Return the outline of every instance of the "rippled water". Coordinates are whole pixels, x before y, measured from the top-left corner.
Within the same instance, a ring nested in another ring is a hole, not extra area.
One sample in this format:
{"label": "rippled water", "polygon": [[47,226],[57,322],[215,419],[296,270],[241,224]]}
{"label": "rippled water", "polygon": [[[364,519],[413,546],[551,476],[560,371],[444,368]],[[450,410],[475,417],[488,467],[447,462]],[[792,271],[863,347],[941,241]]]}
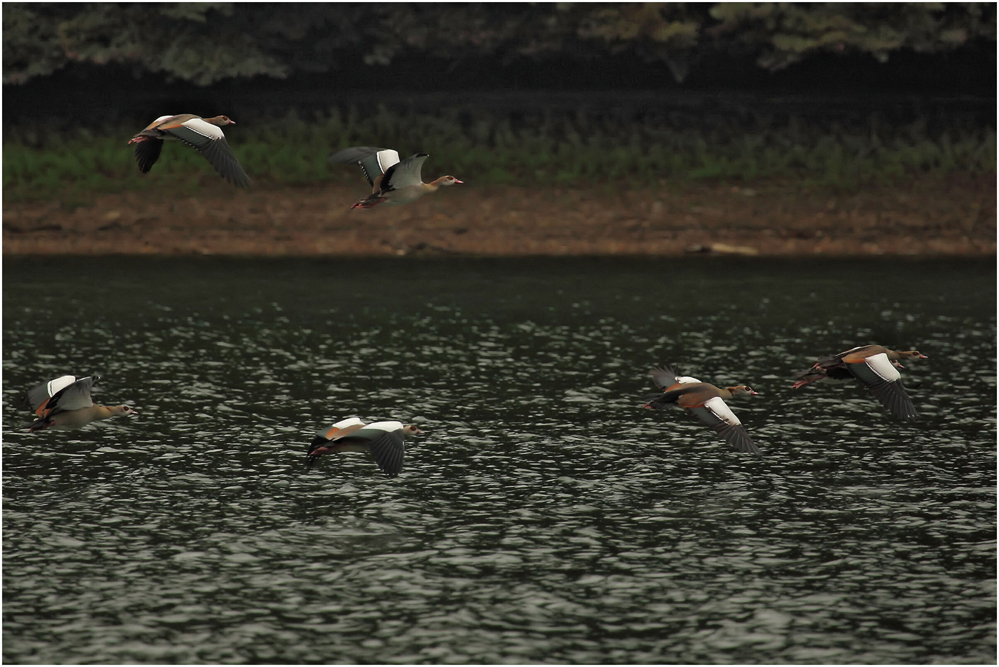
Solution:
{"label": "rippled water", "polygon": [[[5,662],[730,663],[870,663],[995,662],[996,656],[996,270],[995,262],[773,262],[726,260],[317,261],[106,259],[5,259],[3,293],[3,657]],[[869,342],[922,350],[930,359],[906,365],[903,378],[922,419],[913,425],[896,423],[860,386],[819,386],[792,392],[788,378],[822,355]],[[763,395],[731,404],[763,451],[761,458],[730,450],[688,414],[640,409],[653,388],[646,370],[665,361],[714,384],[749,383]],[[304,454],[315,428],[350,415],[418,422],[428,433],[411,444],[402,476],[390,480],[360,454],[326,458],[304,475]],[[28,417],[12,407],[29,385],[60,374],[102,374],[98,402],[131,404],[141,413],[72,432],[24,433]]]}

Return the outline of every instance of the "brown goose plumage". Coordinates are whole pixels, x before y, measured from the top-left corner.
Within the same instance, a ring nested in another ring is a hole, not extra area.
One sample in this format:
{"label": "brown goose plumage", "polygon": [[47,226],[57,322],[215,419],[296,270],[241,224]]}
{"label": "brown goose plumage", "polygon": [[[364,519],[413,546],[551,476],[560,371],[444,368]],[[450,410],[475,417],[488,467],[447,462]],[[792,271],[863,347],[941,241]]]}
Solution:
{"label": "brown goose plumage", "polygon": [[902,368],[901,359],[926,359],[926,355],[914,350],[904,351],[895,351],[879,345],[864,345],[828,357],[820,359],[808,370],[798,374],[792,388],[797,389],[822,380],[834,380],[839,381],[855,379],[868,388],[879,402],[898,418],[905,420],[916,420],[918,415],[900,380],[901,376],[895,368]]}
{"label": "brown goose plumage", "polygon": [[177,140],[199,151],[225,180],[238,187],[244,188],[249,186],[250,180],[242,168],[220,128],[235,123],[225,115],[205,119],[190,113],[160,117],[134,136],[128,143],[135,144],[135,155],[139,170],[143,173],[148,173],[160,156],[164,140]]}
{"label": "brown goose plumage", "polygon": [[136,414],[133,408],[125,405],[109,406],[94,405],[91,396],[91,389],[98,376],[86,377],[78,379],[74,376],[62,376],[31,388],[22,401],[20,406],[33,411],[38,418],[27,427],[32,432],[49,428],[58,429],[72,429],[84,426],[94,421],[103,420],[122,415]]}
{"label": "brown goose plumage", "polygon": [[741,395],[759,395],[750,386],[742,385],[720,388],[687,376],[681,376],[667,367],[652,369],[650,373],[656,385],[664,389],[664,393],[644,406],[651,409],[656,409],[672,405],[676,405],[695,415],[703,423],[720,435],[728,444],[740,451],[759,454],[760,451],[724,400]]}

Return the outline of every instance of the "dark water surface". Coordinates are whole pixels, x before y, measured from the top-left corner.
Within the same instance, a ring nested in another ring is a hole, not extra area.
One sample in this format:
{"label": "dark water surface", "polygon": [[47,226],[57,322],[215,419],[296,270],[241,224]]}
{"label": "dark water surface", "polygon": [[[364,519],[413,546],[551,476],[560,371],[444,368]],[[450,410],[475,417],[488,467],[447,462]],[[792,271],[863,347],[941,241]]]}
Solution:
{"label": "dark water surface", "polygon": [[[3,264],[3,652],[4,662],[721,663],[867,663],[996,662],[996,262],[653,260],[326,260],[6,259]],[[922,419],[912,425],[895,422],[858,384],[791,391],[789,377],[822,355],[870,342],[923,351],[930,359],[907,364],[902,376]],[[730,450],[688,414],[640,409],[653,388],[646,370],[664,361],[713,384],[749,383],[763,395],[730,403],[763,451],[760,458]],[[330,457],[304,475],[304,452],[315,428],[351,415],[419,423],[428,433],[411,445],[401,477],[388,479],[360,454]],[[98,403],[128,402],[141,413],[69,432],[24,433],[29,416],[13,406],[29,385],[63,374],[102,374]]]}

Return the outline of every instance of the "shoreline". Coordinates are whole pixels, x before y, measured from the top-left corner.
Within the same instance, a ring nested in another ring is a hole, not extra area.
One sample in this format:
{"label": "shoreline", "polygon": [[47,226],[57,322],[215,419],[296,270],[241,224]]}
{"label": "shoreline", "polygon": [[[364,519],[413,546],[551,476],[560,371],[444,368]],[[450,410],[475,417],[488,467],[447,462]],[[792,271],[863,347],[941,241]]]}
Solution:
{"label": "shoreline", "polygon": [[996,255],[996,177],[923,177],[899,185],[868,186],[848,193],[784,182],[742,186],[729,183],[700,183],[630,190],[603,184],[587,190],[572,187],[460,186],[444,189],[406,206],[351,210],[350,205],[366,193],[361,186],[258,187],[244,193],[208,180],[199,197],[172,198],[160,191],[87,196],[88,203],[68,205],[58,201],[5,202],[3,209],[3,255],[112,255],[330,257],[407,256],[652,256],[729,255],[765,257],[984,257]]}

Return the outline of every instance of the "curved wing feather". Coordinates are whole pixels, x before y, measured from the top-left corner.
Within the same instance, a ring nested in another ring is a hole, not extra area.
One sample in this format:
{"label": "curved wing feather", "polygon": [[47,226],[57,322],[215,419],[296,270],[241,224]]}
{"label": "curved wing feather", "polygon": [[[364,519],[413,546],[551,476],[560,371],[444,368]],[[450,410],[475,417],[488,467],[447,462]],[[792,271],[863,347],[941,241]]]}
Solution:
{"label": "curved wing feather", "polygon": [[888,359],[884,353],[867,358],[864,362],[848,364],[849,371],[863,384],[868,387],[877,400],[894,415],[903,420],[917,420],[918,415],[900,380],[901,376]]}
{"label": "curved wing feather", "polygon": [[247,188],[251,182],[229,145],[224,137],[211,142],[199,149],[202,154],[223,178],[231,184],[241,188]]}
{"label": "curved wing feather", "polygon": [[425,154],[416,154],[388,168],[382,180],[382,191],[385,192],[423,184],[421,172],[423,164],[429,155]]}
{"label": "curved wing feather", "polygon": [[151,138],[135,143],[134,151],[138,167],[141,173],[148,173],[159,158],[163,147],[163,141],[159,139]]}
{"label": "curved wing feather", "polygon": [[344,163],[355,163],[359,165],[370,185],[374,186],[374,181],[393,165],[399,162],[399,156],[397,151],[389,148],[363,147],[353,147],[342,150],[332,155],[327,159],[331,162]]}
{"label": "curved wing feather", "polygon": [[[238,161],[220,128],[200,119],[191,119],[180,125],[162,129],[187,145],[198,150],[225,180],[238,187],[244,188],[250,185],[250,180]],[[136,150],[138,156],[138,146],[151,142],[146,141],[139,143]]]}
{"label": "curved wing feather", "polygon": [[720,397],[715,397],[706,401],[704,405],[688,409],[703,423],[720,435],[728,444],[739,451],[750,453],[759,454],[760,450],[756,446],[735,415]]}
{"label": "curved wing feather", "polygon": [[93,406],[91,390],[95,377],[86,377],[78,380],[54,393],[43,408],[39,408],[40,416],[50,416],[59,412],[76,410]]}
{"label": "curved wing feather", "polygon": [[373,458],[386,475],[393,477],[397,476],[402,470],[405,450],[405,440],[401,430],[383,432],[381,436],[369,441],[369,449]]}
{"label": "curved wing feather", "polygon": [[653,368],[649,373],[657,387],[667,388],[677,383],[677,373],[668,367],[664,366],[661,368]]}
{"label": "curved wing feather", "polygon": [[65,375],[40,384],[28,390],[18,407],[29,409],[33,412],[38,410],[55,394],[76,381],[76,377],[71,375]]}

